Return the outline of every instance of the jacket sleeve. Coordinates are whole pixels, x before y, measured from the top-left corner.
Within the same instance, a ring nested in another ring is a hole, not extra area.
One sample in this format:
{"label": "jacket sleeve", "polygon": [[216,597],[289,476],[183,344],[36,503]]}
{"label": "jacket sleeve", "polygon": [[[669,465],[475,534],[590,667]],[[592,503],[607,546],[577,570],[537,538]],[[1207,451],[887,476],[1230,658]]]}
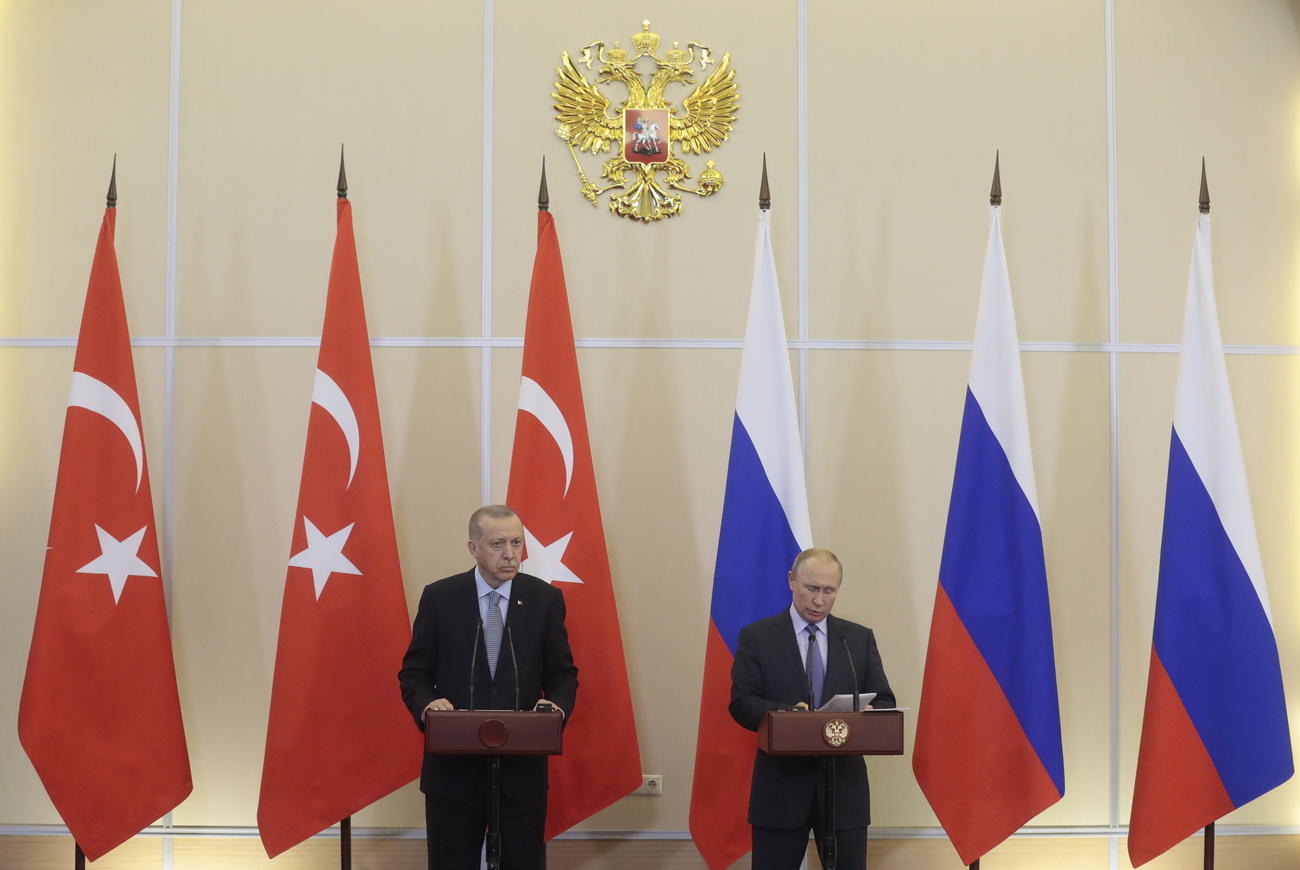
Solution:
{"label": "jacket sleeve", "polygon": [[729,711],[733,719],[741,726],[752,731],[757,730],[765,713],[779,709],[786,705],[765,697],[766,687],[752,624],[741,630],[738,646],[731,672],[732,686]]}
{"label": "jacket sleeve", "polygon": [[544,642],[545,656],[543,675],[543,690],[545,698],[563,709],[566,723],[575,706],[578,683],[578,669],[574,663],[565,624],[566,608],[562,592],[558,589],[551,587],[555,593],[548,613]]}
{"label": "jacket sleeve", "polygon": [[867,628],[867,664],[862,691],[878,693],[871,703],[875,709],[892,708],[896,706],[896,700],[886,676],[876,642],[873,630]]}
{"label": "jacket sleeve", "polygon": [[412,638],[404,657],[398,678],[403,700],[418,725],[423,729],[423,711],[429,703],[439,697],[436,681],[438,659],[437,620],[433,589],[431,584],[423,590],[412,631]]}

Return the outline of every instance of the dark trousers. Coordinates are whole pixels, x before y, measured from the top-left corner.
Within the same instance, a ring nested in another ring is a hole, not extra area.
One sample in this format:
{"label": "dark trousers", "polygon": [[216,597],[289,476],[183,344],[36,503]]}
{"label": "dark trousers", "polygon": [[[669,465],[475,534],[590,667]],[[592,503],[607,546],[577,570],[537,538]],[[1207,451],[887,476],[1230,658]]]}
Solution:
{"label": "dark trousers", "polygon": [[[488,793],[486,783],[467,797],[454,799],[425,797],[429,870],[479,870],[481,857],[489,815]],[[502,796],[500,806],[502,870],[546,870],[546,857],[544,835],[546,812],[546,795],[544,790],[538,798],[524,801],[510,800]]]}
{"label": "dark trousers", "polygon": [[[824,831],[819,812],[815,812],[804,826],[790,829],[752,826],[752,870],[798,870],[806,854],[809,828],[813,830],[819,858],[822,853]],[[846,829],[836,831],[837,851],[837,870],[865,870],[866,862],[867,828],[863,827]]]}

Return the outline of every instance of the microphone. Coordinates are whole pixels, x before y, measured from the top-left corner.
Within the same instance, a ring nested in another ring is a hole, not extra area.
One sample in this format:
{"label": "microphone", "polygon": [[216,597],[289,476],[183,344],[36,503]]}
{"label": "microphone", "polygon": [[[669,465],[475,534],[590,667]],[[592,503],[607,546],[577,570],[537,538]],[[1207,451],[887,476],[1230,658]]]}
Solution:
{"label": "microphone", "polygon": [[469,672],[469,710],[474,711],[475,666],[480,637],[483,627],[483,623],[480,618],[476,623],[475,632],[470,661]]}
{"label": "microphone", "polygon": [[846,652],[851,670],[853,681],[853,706],[854,712],[859,712],[859,686],[858,677],[846,636],[841,635],[841,639]]}
{"label": "microphone", "polygon": [[512,636],[512,630],[510,626],[506,626],[506,636],[512,660],[512,667],[514,674],[514,710],[519,712],[520,708],[519,700],[520,688],[517,659]]}

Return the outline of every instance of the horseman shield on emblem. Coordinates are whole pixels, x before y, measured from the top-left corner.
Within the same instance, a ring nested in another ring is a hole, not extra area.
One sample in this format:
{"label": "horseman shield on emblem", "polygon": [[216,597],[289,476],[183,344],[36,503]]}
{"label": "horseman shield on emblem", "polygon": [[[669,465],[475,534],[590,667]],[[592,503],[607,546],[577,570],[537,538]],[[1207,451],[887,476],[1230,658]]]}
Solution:
{"label": "horseman shield on emblem", "polygon": [[624,110],[624,160],[635,163],[664,163],[668,158],[667,132],[669,128],[669,109],[637,109],[629,108]]}

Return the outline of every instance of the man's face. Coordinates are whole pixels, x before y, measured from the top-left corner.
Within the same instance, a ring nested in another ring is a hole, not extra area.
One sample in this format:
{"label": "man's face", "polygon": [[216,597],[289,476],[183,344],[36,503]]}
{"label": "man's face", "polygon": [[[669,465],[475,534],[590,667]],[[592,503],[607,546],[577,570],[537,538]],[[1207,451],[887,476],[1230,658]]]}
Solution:
{"label": "man's face", "polygon": [[480,521],[481,534],[478,539],[468,541],[468,548],[486,582],[494,588],[512,579],[518,572],[524,546],[523,525],[517,517],[498,518],[482,517]]}
{"label": "man's face", "polygon": [[812,557],[802,564],[797,575],[790,573],[788,577],[795,609],[806,622],[815,623],[822,621],[832,610],[842,578],[837,564],[829,560]]}

